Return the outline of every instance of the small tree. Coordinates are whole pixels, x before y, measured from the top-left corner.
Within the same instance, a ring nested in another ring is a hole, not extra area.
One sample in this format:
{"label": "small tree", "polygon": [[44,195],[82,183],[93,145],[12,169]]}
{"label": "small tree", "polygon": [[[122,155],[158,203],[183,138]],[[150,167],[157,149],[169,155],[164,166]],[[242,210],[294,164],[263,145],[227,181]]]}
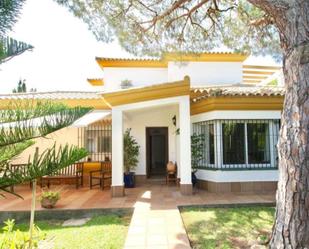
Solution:
{"label": "small tree", "polygon": [[129,173],[130,171],[135,169],[138,163],[139,149],[140,147],[133,136],[130,134],[131,130],[132,129],[127,129],[124,134],[124,145],[123,143],[124,150],[124,167],[125,173]]}
{"label": "small tree", "polygon": [[204,144],[205,138],[204,134],[198,134],[194,133],[191,137],[191,163],[193,172],[196,172],[200,162],[204,157],[203,153],[205,142]]}
{"label": "small tree", "polygon": [[[61,104],[54,104],[47,102],[38,102],[35,104],[32,102],[18,102],[10,105],[7,110],[0,111],[0,191],[11,193],[17,195],[8,187],[26,182],[32,182],[32,198],[30,222],[29,248],[33,248],[32,240],[32,236],[34,225],[34,218],[36,191],[36,179],[43,176],[51,174],[76,162],[88,155],[86,149],[68,145],[62,146],[54,146],[43,151],[36,150],[34,154],[29,156],[27,164],[27,170],[23,171],[13,171],[10,166],[10,162],[17,156],[21,154],[25,149],[34,144],[33,139],[46,136],[51,133],[68,126],[88,112],[91,109],[82,107],[69,108]],[[34,125],[34,120],[39,121],[39,124]]]}
{"label": "small tree", "polygon": [[25,79],[23,80],[20,79],[18,83],[17,87],[12,90],[13,93],[23,93],[27,92],[26,81]]}

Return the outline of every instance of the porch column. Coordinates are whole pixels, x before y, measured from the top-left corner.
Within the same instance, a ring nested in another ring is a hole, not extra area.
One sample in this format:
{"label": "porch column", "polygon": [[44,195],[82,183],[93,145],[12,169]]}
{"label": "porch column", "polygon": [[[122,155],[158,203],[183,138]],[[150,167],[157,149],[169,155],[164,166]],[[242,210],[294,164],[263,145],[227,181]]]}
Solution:
{"label": "porch column", "polygon": [[123,171],[123,114],[121,110],[113,109],[112,110],[112,180],[111,193],[112,197],[120,197],[124,196],[124,192]]}
{"label": "porch column", "polygon": [[179,141],[180,151],[179,149],[180,155],[179,154],[180,161],[180,190],[183,195],[191,195],[192,193],[191,167],[191,143],[190,120],[190,101],[189,96],[185,96],[181,98],[179,105],[179,124],[180,132]]}

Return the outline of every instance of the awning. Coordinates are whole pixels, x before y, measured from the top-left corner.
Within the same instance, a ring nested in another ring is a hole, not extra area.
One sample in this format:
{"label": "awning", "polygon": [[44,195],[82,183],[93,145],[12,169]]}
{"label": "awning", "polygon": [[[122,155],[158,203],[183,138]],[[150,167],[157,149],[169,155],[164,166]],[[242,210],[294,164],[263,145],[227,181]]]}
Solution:
{"label": "awning", "polygon": [[111,114],[111,111],[103,110],[93,110],[74,122],[71,126],[72,127],[84,127],[97,121],[101,120],[105,118]]}

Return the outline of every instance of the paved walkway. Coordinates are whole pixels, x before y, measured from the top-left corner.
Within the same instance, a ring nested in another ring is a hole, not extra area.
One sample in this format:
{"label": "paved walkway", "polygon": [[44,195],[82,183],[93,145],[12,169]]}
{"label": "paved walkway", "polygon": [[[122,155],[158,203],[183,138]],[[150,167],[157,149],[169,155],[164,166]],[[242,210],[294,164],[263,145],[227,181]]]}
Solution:
{"label": "paved walkway", "polygon": [[[182,196],[177,187],[163,184],[153,184],[153,183],[130,189],[126,189],[126,196],[121,198],[111,198],[110,190],[90,189],[86,187],[76,190],[74,186],[61,186],[61,198],[57,204],[57,209],[118,208],[134,208],[134,213],[130,225],[125,245],[126,249],[168,248],[173,249],[190,248],[189,241],[179,212],[177,206],[184,205],[217,204],[242,203],[269,203],[275,201],[275,193],[211,193],[201,190],[196,190],[193,196]],[[0,211],[21,210],[30,210],[31,198],[31,192],[29,186],[16,186],[16,192],[25,198],[24,200],[8,194],[6,199],[0,199]],[[58,185],[51,188],[59,189]],[[38,202],[37,209],[41,209]],[[38,187],[38,195],[41,193]]]}

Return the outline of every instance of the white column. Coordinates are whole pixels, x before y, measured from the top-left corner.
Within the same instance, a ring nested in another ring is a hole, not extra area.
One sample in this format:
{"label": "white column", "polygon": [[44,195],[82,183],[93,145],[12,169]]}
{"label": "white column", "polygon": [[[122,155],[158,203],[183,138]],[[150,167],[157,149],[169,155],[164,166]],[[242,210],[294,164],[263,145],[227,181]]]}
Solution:
{"label": "white column", "polygon": [[111,190],[113,198],[114,197],[119,197],[124,195],[123,169],[123,114],[122,110],[114,109],[112,109],[112,185]]}
{"label": "white column", "polygon": [[191,144],[190,123],[191,125],[190,118],[190,100],[189,96],[185,96],[181,98],[179,104],[179,129],[180,127],[179,144],[180,148],[179,155],[180,160],[179,164],[180,170],[180,178],[181,176],[180,182],[181,194],[192,194],[192,190],[191,169]]}

